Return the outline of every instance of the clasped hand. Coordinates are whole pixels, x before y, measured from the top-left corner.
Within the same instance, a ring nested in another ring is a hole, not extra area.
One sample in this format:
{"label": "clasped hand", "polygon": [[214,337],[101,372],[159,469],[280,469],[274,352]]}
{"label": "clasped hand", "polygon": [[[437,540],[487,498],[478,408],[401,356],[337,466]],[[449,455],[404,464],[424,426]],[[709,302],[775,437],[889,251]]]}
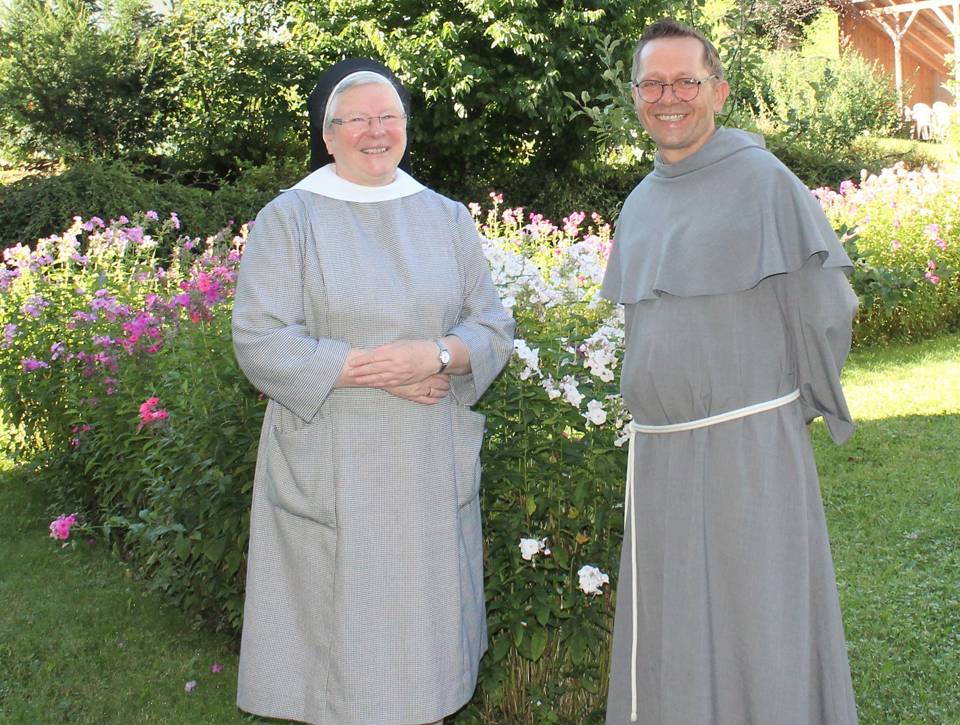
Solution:
{"label": "clasped hand", "polygon": [[382,389],[396,396],[424,404],[433,404],[444,398],[450,388],[450,376],[437,374],[439,366],[439,349],[435,342],[419,340],[402,340],[381,346],[360,355],[349,361],[347,375],[352,381],[362,386]]}

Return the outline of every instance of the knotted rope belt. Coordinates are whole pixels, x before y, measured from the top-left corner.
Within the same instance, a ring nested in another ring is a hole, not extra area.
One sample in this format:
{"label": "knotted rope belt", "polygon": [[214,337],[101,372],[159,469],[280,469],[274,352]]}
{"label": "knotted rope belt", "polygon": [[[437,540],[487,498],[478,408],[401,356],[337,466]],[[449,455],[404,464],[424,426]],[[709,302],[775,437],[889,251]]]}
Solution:
{"label": "knotted rope belt", "polygon": [[637,548],[635,509],[633,498],[633,489],[635,458],[635,439],[637,433],[648,434],[662,434],[693,430],[746,417],[778,408],[797,400],[801,395],[798,388],[787,395],[768,401],[736,409],[732,411],[682,423],[659,425],[644,425],[634,422],[628,423],[629,444],[626,489],[625,494],[625,516],[629,516],[631,529],[632,609],[631,692],[631,722],[637,722],[637,688],[636,679],[638,644],[638,593]]}

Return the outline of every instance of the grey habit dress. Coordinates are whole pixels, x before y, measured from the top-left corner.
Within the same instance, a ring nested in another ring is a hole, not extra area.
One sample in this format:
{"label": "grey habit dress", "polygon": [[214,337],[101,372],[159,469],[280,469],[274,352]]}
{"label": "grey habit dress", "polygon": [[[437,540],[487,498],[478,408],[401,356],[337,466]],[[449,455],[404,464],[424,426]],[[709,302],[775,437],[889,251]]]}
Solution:
{"label": "grey habit dress", "polygon": [[631,531],[627,521],[618,587],[607,725],[631,723],[632,637],[637,636],[636,685],[638,722],[648,725],[849,725],[857,721],[837,592],[817,475],[806,423],[822,415],[835,442],[844,443],[854,430],[838,379],[849,348],[858,301],[846,278],[852,265],[812,193],[749,133],[720,128],[692,155],[672,166],[660,163],[628,197],[620,217],[601,295],[625,306],[626,341],[620,389],[636,423],[651,425],[684,423],[770,401],[800,389],[799,400],[766,412],[686,432],[636,434],[633,488],[636,521],[638,606],[634,630]]}
{"label": "grey habit dress", "polygon": [[[324,167],[267,205],[258,216],[241,261],[232,328],[237,359],[248,378],[269,397],[259,446],[252,509],[245,611],[239,677],[238,706],[255,714],[325,725],[409,725],[436,721],[464,706],[474,692],[479,661],[487,646],[478,488],[484,417],[470,409],[511,356],[514,324],[495,291],[475,226],[466,208],[424,187],[400,170],[394,184],[378,188],[356,186],[335,176],[332,165]],[[375,389],[333,389],[351,346],[367,349],[401,339],[436,339],[448,334],[459,336],[469,349],[473,374],[452,377],[452,393],[435,406],[420,405]]]}

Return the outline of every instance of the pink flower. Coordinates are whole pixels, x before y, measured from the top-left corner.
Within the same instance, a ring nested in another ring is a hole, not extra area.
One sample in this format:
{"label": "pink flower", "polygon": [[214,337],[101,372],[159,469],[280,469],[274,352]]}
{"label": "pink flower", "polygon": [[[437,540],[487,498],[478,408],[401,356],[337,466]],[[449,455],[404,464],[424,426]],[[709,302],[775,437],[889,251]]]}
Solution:
{"label": "pink flower", "polygon": [[57,540],[66,540],[70,534],[70,529],[76,522],[76,513],[66,516],[60,515],[55,521],[51,522],[49,526],[50,533],[50,538]]}
{"label": "pink flower", "polygon": [[897,240],[893,240],[891,244],[892,248],[895,249],[900,249],[902,248],[902,244]]}
{"label": "pink flower", "polygon": [[494,203],[499,205],[503,202],[503,198],[502,194],[498,194],[494,192],[490,192],[489,197],[492,199]]}
{"label": "pink flower", "polygon": [[222,666],[217,663],[213,663],[212,668],[211,666],[211,671],[213,674],[217,674],[221,672],[223,668]]}
{"label": "pink flower", "polygon": [[194,679],[186,683],[184,687],[184,691],[188,693],[193,691],[198,683]]}
{"label": "pink flower", "polygon": [[150,425],[154,423],[161,423],[167,419],[168,414],[166,410],[158,406],[162,405],[157,397],[151,397],[141,405],[139,410],[141,422],[137,425],[139,431],[146,425]]}

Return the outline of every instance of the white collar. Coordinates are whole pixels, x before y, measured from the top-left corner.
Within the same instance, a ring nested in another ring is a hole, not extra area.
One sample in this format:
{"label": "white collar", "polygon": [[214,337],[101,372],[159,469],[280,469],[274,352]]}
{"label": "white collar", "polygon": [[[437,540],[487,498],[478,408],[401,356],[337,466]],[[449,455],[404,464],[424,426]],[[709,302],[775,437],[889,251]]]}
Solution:
{"label": "white collar", "polygon": [[331,198],[351,202],[369,203],[387,201],[415,194],[426,188],[407,173],[398,168],[393,182],[383,186],[363,186],[346,180],[336,174],[335,163],[330,163],[312,173],[290,189],[295,190],[303,190]]}

